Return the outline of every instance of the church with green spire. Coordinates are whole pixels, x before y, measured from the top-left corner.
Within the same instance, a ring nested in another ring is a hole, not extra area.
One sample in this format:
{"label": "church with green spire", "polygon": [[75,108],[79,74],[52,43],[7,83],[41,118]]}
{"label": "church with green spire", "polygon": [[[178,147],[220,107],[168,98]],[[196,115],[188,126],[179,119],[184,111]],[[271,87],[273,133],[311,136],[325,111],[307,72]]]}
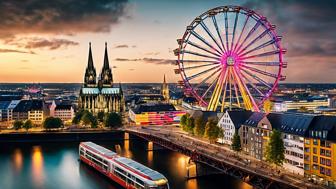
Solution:
{"label": "church with green spire", "polygon": [[112,70],[109,64],[107,45],[105,42],[105,49],[103,67],[99,76],[97,77],[96,71],[93,60],[91,46],[90,42],[89,47],[88,63],[87,65],[84,78],[84,82],[80,91],[79,104],[79,108],[89,111],[93,113],[104,112],[122,112],[124,109],[124,97],[120,83],[117,87],[113,82],[113,77]]}

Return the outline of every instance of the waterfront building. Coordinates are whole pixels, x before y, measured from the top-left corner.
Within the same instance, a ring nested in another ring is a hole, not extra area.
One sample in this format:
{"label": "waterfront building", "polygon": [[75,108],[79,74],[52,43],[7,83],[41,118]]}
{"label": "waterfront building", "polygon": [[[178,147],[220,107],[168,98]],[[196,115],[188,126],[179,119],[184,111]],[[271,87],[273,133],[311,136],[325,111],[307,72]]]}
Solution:
{"label": "waterfront building", "polygon": [[238,131],[242,123],[244,123],[252,114],[252,112],[250,111],[242,111],[236,110],[238,111],[226,111],[220,119],[219,118],[218,126],[222,128],[223,132],[223,138],[218,139],[218,142],[230,145],[232,144],[232,138],[236,131]]}
{"label": "waterfront building", "polygon": [[282,132],[282,136],[284,144],[285,150],[285,160],[283,166],[284,168],[293,173],[301,175],[304,175],[304,137],[308,134],[310,126],[315,116],[311,114],[287,113],[271,113],[267,115],[267,117],[271,124],[273,129],[276,129]]}
{"label": "waterfront building", "polygon": [[313,121],[309,130],[307,138],[305,138],[304,149],[304,164],[305,176],[316,181],[327,185],[331,187],[336,187],[336,116],[316,116]]}
{"label": "waterfront building", "polygon": [[187,112],[183,111],[177,111],[173,105],[166,103],[149,103],[145,104],[141,104],[129,110],[129,117],[131,121],[137,125],[155,125],[174,124],[178,124],[182,115],[183,115]]}
{"label": "waterfront building", "polygon": [[28,120],[28,119],[32,121],[32,123],[36,125],[40,125],[43,123],[45,116],[46,109],[43,101],[41,100],[21,100],[13,110],[12,117],[13,120],[19,120],[23,121]]}
{"label": "waterfront building", "polygon": [[68,122],[72,121],[73,117],[74,119],[75,114],[74,110],[71,104],[59,104],[61,105],[57,105],[54,110],[54,114],[53,117],[59,118],[64,122]]}
{"label": "waterfront building", "polygon": [[170,98],[169,91],[169,87],[167,83],[166,82],[166,78],[164,74],[164,77],[161,91],[162,95],[163,96],[165,101],[168,102]]}
{"label": "waterfront building", "polygon": [[89,48],[88,63],[84,78],[84,83],[80,91],[79,104],[79,108],[90,111],[94,113],[103,112],[122,112],[124,109],[124,97],[120,83],[117,88],[113,82],[113,78],[112,71],[110,67],[109,62],[107,49],[107,45],[105,42],[105,50],[103,67],[100,75],[97,80],[96,71],[93,61],[91,47],[91,42]]}
{"label": "waterfront building", "polygon": [[272,127],[265,113],[259,112],[254,112],[241,126],[239,130],[241,141],[242,150],[251,156],[257,159],[261,160],[265,160],[264,152],[269,139],[270,134],[272,130]]}
{"label": "waterfront building", "polygon": [[330,103],[330,99],[328,97],[318,96],[313,96],[309,97],[297,97],[299,98],[290,97],[292,98],[284,97],[273,100],[273,111],[278,112],[284,112],[288,111],[299,110],[303,108],[307,110],[308,111],[313,111],[319,107],[324,106],[325,106],[329,107]]}

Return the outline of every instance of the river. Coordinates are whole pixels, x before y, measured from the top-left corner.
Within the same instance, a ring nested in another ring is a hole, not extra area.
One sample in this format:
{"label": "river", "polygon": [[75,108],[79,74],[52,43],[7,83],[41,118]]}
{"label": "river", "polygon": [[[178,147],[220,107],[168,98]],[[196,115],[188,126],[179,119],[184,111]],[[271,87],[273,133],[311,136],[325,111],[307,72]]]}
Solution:
{"label": "river", "polygon": [[[57,143],[44,143],[6,144],[2,143],[0,150],[0,188],[5,189],[98,189],[102,188],[106,189],[119,189],[121,187],[103,175],[97,172],[86,165],[78,161],[78,143],[74,142],[68,143],[62,141]],[[187,180],[185,177],[187,172],[186,168],[188,163],[189,157],[179,153],[164,149],[149,151],[146,150],[147,142],[143,140],[134,139],[130,140],[121,141],[96,142],[105,147],[117,152],[122,155],[133,159],[165,175],[169,181],[171,189],[248,189],[253,188],[245,183],[226,175],[210,175]],[[121,146],[116,148],[116,144]]]}

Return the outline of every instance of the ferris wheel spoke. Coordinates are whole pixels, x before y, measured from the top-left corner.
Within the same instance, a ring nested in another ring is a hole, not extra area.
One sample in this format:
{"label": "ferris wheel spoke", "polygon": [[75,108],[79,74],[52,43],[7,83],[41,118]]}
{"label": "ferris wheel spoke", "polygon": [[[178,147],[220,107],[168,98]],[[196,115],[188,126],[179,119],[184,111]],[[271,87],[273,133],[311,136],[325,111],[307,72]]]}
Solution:
{"label": "ferris wheel spoke", "polygon": [[223,88],[224,92],[223,96],[222,97],[222,101],[221,112],[225,111],[224,110],[225,105],[226,101],[225,103],[227,89],[227,85],[228,83],[226,79],[225,82],[225,87]]}
{"label": "ferris wheel spoke", "polygon": [[241,70],[246,73],[246,74],[250,76],[257,81],[261,83],[270,89],[272,88],[268,83],[259,77],[252,73],[244,69]]}
{"label": "ferris wheel spoke", "polygon": [[232,51],[235,52],[238,46],[238,45],[240,42],[242,35],[244,32],[250,17],[251,16],[247,15],[245,20],[244,23],[244,24],[238,38],[237,43],[235,43],[235,45]]}
{"label": "ferris wheel spoke", "polygon": [[211,33],[209,29],[202,20],[200,23],[202,27],[210,37],[217,46],[221,51],[223,54],[224,52],[224,51],[221,47],[217,41],[214,37],[212,33]]}
{"label": "ferris wheel spoke", "polygon": [[221,63],[219,61],[207,60],[179,60],[179,62],[184,63],[191,63],[204,62],[205,63],[207,62],[210,63],[208,62],[213,63]]}
{"label": "ferris wheel spoke", "polygon": [[213,70],[221,66],[219,65],[214,67],[213,67],[204,71],[198,73],[186,78],[188,81],[189,81],[200,76]]}
{"label": "ferris wheel spoke", "polygon": [[222,37],[220,33],[216,18],[215,16],[212,16],[212,20],[216,30],[217,34],[219,38],[224,51],[225,52],[227,52],[227,50],[224,45]]}
{"label": "ferris wheel spoke", "polygon": [[279,53],[281,51],[278,49],[276,50],[267,52],[254,55],[246,57],[242,57],[241,60],[244,60],[253,58],[262,57],[274,55]]}
{"label": "ferris wheel spoke", "polygon": [[280,62],[257,62],[245,61],[241,61],[241,63],[250,65],[265,66],[279,66],[280,64]]}
{"label": "ferris wheel spoke", "polygon": [[238,52],[236,53],[239,54],[240,54],[246,50],[252,45],[256,43],[256,42],[264,37],[269,31],[269,29],[266,30],[254,39],[247,45],[242,49]]}
{"label": "ferris wheel spoke", "polygon": [[[237,86],[238,84],[236,79],[233,79],[234,83],[233,81],[234,85],[235,93],[238,106],[239,107],[240,107],[239,94],[238,87]],[[232,77],[234,77],[234,74],[232,74]]]}
{"label": "ferris wheel spoke", "polygon": [[260,21],[257,21],[255,25],[253,27],[245,37],[241,44],[240,44],[236,50],[236,52],[239,52],[242,47],[245,43],[252,35],[258,28],[261,24]]}
{"label": "ferris wheel spoke", "polygon": [[229,51],[229,47],[228,36],[228,23],[227,12],[225,12],[225,27],[226,41],[226,46],[228,51]]}
{"label": "ferris wheel spoke", "polygon": [[220,68],[218,69],[213,72],[199,83],[195,88],[196,89],[197,89],[203,85],[205,83],[211,78],[214,76],[216,76],[216,74],[218,75],[217,76],[216,78],[220,75],[218,74],[216,73],[220,72],[221,70],[221,68]]}
{"label": "ferris wheel spoke", "polygon": [[236,14],[235,18],[233,31],[231,44],[230,51],[232,51],[233,46],[235,37],[236,27],[237,25],[239,12],[236,12]]}
{"label": "ferris wheel spoke", "polygon": [[245,74],[241,72],[242,77],[246,80],[248,84],[252,86],[252,88],[258,92],[261,96],[264,96],[264,93],[261,92],[259,88],[258,90],[258,88]]}
{"label": "ferris wheel spoke", "polygon": [[277,78],[277,74],[275,74],[264,71],[261,70],[256,68],[244,65],[241,66],[251,71],[256,72],[263,75],[270,77]]}
{"label": "ferris wheel spoke", "polygon": [[194,69],[199,68],[210,66],[216,65],[220,63],[209,63],[211,64],[206,64],[194,66],[184,67],[183,70],[190,70]]}
{"label": "ferris wheel spoke", "polygon": [[242,95],[243,100],[244,104],[244,106],[248,109],[258,111],[258,107],[253,96],[252,95],[246,84],[242,81],[242,77],[239,71],[236,70],[236,67],[233,72],[235,76]]}
{"label": "ferris wheel spoke", "polygon": [[222,56],[216,53],[212,52],[209,50],[203,47],[202,47],[199,45],[193,42],[189,41],[185,42],[189,44],[190,44],[190,45],[202,50],[211,54],[219,58]]}
{"label": "ferris wheel spoke", "polygon": [[271,40],[266,42],[248,51],[242,54],[238,53],[240,56],[244,56],[250,53],[263,48],[273,44],[277,41],[274,39]]}
{"label": "ferris wheel spoke", "polygon": [[208,46],[212,49],[216,51],[216,52],[220,54],[223,52],[221,52],[216,48],[210,44],[210,43],[197,33],[193,30],[191,30],[190,33],[196,37],[198,39]]}
{"label": "ferris wheel spoke", "polygon": [[[209,86],[207,90],[202,94],[201,98],[202,98],[203,100],[206,95],[211,89],[214,85],[216,83],[217,83],[220,77],[215,78],[217,79],[214,79],[214,80]],[[219,75],[220,76],[222,74],[222,70]]]}
{"label": "ferris wheel spoke", "polygon": [[219,61],[219,59],[220,58],[211,56],[196,52],[187,50],[183,50],[182,52],[181,50],[181,53],[185,53],[194,55],[202,57],[209,58]]}

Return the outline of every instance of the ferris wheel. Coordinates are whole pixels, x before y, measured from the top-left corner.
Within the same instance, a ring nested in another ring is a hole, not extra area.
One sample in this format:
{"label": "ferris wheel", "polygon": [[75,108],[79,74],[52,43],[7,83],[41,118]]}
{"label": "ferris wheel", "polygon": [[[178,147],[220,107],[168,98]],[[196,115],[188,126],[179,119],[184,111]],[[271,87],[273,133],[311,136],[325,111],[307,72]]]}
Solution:
{"label": "ferris wheel", "polygon": [[177,40],[179,47],[174,50],[174,54],[178,57],[176,63],[178,67],[175,71],[176,74],[180,74],[183,80],[178,83],[183,85],[186,95],[193,95],[198,101],[200,105],[211,111],[224,111],[225,109],[242,108],[249,110],[258,111],[266,99],[268,99],[277,86],[278,82],[286,78],[282,74],[283,68],[287,68],[287,63],[283,61],[283,54],[287,51],[282,48],[280,41],[281,37],[276,34],[275,27],[263,16],[251,10],[237,6],[222,6],[207,11],[194,19],[187,28],[182,38]]}

